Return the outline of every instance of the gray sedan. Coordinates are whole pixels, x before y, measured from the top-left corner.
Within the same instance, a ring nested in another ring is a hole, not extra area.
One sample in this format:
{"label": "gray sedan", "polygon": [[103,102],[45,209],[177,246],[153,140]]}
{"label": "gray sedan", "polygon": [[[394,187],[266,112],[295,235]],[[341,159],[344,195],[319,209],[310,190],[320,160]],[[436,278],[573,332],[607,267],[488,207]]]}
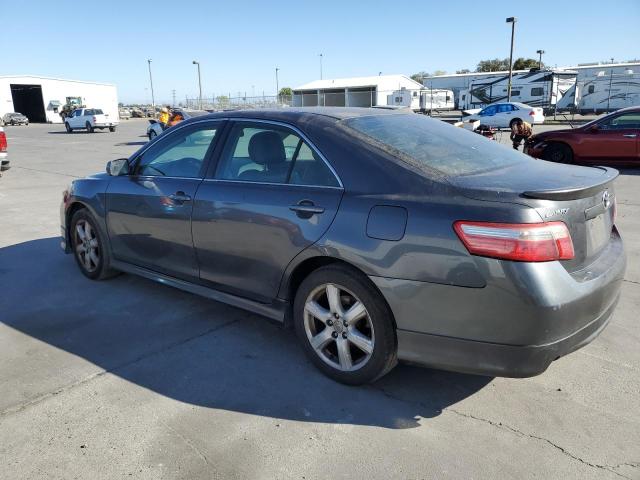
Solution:
{"label": "gray sedan", "polygon": [[11,112],[5,114],[2,118],[2,122],[6,125],[28,125],[29,121],[28,117],[22,114],[17,112]]}
{"label": "gray sedan", "polygon": [[62,248],[73,255],[81,272],[91,279],[105,279],[120,272],[128,272],[254,312],[294,328],[304,351],[318,368],[337,381],[352,384],[370,382],[387,373],[399,360],[437,368],[488,375],[522,377],[540,374],[554,360],[592,341],[607,325],[619,296],[627,258],[615,222],[614,170],[555,164],[533,159],[476,135],[424,116],[399,110],[329,108],[223,112],[186,120],[128,158],[110,161],[106,172],[74,181],[64,195],[61,211]]}

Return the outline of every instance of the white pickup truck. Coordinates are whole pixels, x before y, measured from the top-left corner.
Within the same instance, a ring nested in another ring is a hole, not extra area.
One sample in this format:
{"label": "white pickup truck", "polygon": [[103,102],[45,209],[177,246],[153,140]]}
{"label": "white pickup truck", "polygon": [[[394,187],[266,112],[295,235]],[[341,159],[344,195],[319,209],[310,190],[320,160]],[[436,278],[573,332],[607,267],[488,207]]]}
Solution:
{"label": "white pickup truck", "polygon": [[65,127],[68,133],[72,133],[75,129],[86,129],[90,134],[96,129],[103,129],[108,128],[110,132],[114,132],[119,122],[115,119],[113,120],[109,118],[109,115],[104,113],[101,109],[91,108],[78,108],[70,116],[65,119]]}

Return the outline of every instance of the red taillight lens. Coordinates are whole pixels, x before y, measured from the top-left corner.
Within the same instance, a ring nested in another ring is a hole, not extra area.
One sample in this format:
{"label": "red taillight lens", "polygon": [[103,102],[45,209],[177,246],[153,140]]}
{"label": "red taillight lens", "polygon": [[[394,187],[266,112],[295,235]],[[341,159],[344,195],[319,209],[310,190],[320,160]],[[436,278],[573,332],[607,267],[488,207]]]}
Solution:
{"label": "red taillight lens", "polygon": [[533,110],[529,112],[530,117],[531,116],[535,116],[535,112]]}
{"label": "red taillight lens", "polygon": [[6,152],[7,150],[7,141],[5,132],[0,132],[0,152]]}
{"label": "red taillight lens", "polygon": [[574,249],[569,230],[564,222],[552,222],[532,224],[514,224],[464,221],[456,221],[453,228],[465,246],[471,254],[508,260],[528,262],[540,262],[558,260],[568,260],[574,258]]}

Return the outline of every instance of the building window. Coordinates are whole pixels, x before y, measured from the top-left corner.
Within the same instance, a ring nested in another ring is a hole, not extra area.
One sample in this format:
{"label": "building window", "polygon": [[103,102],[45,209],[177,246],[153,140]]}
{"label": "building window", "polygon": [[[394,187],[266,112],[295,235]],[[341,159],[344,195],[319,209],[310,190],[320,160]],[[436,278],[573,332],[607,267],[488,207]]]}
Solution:
{"label": "building window", "polygon": [[589,85],[588,88],[588,92],[589,94],[593,94],[595,89],[594,85]]}
{"label": "building window", "polygon": [[520,91],[518,90],[512,90],[511,95],[514,96],[520,96]]}
{"label": "building window", "polygon": [[544,94],[543,88],[541,87],[535,87],[531,89],[531,96],[543,96]]}

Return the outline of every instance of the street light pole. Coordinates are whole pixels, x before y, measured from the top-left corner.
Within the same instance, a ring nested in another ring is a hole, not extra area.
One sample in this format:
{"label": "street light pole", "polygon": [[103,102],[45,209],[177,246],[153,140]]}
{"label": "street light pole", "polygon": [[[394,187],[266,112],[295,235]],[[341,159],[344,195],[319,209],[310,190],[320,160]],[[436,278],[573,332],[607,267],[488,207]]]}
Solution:
{"label": "street light pole", "polygon": [[153,113],[155,117],[155,105],[154,94],[152,76],[151,69],[151,65],[152,59],[147,59],[149,72],[150,81],[151,93],[152,101]]}
{"label": "street light pole", "polygon": [[512,80],[513,68],[513,52],[514,44],[515,24],[518,18],[514,17],[506,17],[506,23],[511,23],[512,27],[511,38],[511,42],[509,62],[509,74],[507,94],[507,98],[510,103],[511,99]]}
{"label": "street light pole", "polygon": [[200,63],[197,61],[193,60],[192,64],[197,65],[198,74],[199,92],[199,108],[201,111],[203,107],[202,102],[202,93],[201,80]]}
{"label": "street light pole", "polygon": [[322,65],[323,59],[323,54],[321,53],[319,54],[320,60],[320,78],[322,81],[323,77],[323,63]]}
{"label": "street light pole", "polygon": [[543,51],[545,50],[538,50],[535,52],[539,54],[539,68],[541,71],[542,67],[542,55],[547,52]]}
{"label": "street light pole", "polygon": [[278,77],[279,68],[277,67],[275,68],[276,84],[276,90],[277,102],[279,105],[280,99],[279,80]]}

